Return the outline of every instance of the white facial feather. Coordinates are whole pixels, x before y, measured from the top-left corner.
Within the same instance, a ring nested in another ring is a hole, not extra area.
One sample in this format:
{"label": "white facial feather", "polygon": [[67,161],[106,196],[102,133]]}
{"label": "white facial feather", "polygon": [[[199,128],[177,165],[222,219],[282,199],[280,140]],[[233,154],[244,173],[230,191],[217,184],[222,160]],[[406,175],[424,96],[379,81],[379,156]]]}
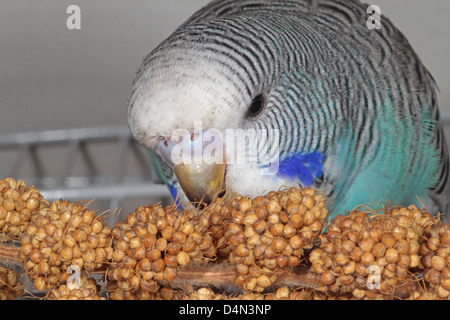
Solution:
{"label": "white facial feather", "polygon": [[[195,123],[200,121],[203,130],[214,129],[224,132],[228,129],[242,129],[244,121],[244,116],[253,97],[249,96],[243,96],[242,83],[239,83],[237,74],[230,74],[230,69],[214,61],[208,54],[204,55],[200,52],[191,52],[191,59],[175,59],[169,59],[166,54],[159,59],[153,60],[145,68],[136,82],[130,102],[128,113],[129,124],[135,139],[148,148],[157,149],[158,139],[162,137],[169,138],[175,130],[180,129],[190,130],[194,128]],[[253,164],[231,164],[227,163],[226,182],[227,188],[235,192],[247,195],[254,196],[282,187],[286,183],[271,176],[263,176],[259,168]]]}
{"label": "white facial feather", "polygon": [[[155,148],[158,137],[169,137],[174,130],[181,129],[193,130],[194,122],[201,121],[203,129],[212,128],[222,130],[238,126],[242,118],[242,106],[243,102],[239,92],[235,88],[225,76],[223,70],[212,71],[207,62],[194,65],[190,64],[186,66],[176,65],[164,67],[152,64],[152,68],[148,68],[141,76],[141,80],[137,82],[133,95],[130,100],[128,119],[133,134],[138,141],[149,148]],[[161,68],[166,69],[166,73],[161,72]]]}

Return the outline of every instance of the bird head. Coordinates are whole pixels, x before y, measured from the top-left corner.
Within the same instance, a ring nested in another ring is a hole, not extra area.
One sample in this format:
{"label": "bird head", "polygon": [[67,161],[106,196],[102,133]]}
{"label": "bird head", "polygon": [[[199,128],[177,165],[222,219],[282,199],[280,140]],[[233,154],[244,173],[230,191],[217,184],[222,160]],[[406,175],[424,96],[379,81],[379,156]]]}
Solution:
{"label": "bird head", "polygon": [[[187,196],[187,200],[209,202],[216,195],[223,191],[226,195],[241,194],[253,196],[288,185],[298,185],[298,181],[282,179],[278,174],[278,162],[280,154],[280,143],[284,138],[279,129],[298,130],[289,124],[289,117],[280,113],[280,86],[285,92],[288,88],[284,83],[282,66],[276,56],[286,49],[286,41],[276,37],[269,39],[261,39],[249,30],[258,30],[258,18],[238,23],[231,18],[186,25],[174,33],[145,58],[134,82],[128,108],[128,120],[133,135],[137,141],[157,154],[171,188],[177,189],[178,196]],[[285,117],[282,124],[279,117]]]}

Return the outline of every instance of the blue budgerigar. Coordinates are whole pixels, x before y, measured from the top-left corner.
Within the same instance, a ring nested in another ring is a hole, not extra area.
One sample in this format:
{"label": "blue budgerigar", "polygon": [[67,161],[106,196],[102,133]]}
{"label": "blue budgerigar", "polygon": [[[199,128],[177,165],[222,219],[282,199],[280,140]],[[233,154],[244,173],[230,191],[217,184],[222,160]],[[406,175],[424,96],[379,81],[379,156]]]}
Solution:
{"label": "blue budgerigar", "polygon": [[[448,153],[438,110],[435,81],[403,35],[387,17],[381,16],[379,28],[371,28],[368,22],[373,14],[368,5],[352,0],[219,0],[212,2],[191,17],[144,59],[133,85],[128,108],[128,119],[133,136],[148,149],[173,194],[182,205],[189,201],[208,201],[222,189],[228,194],[255,196],[287,186],[309,186],[323,191],[330,200],[331,217],[362,204],[375,203],[424,204],[431,213],[447,212],[449,195],[448,166]],[[186,150],[194,150],[189,164]]]}

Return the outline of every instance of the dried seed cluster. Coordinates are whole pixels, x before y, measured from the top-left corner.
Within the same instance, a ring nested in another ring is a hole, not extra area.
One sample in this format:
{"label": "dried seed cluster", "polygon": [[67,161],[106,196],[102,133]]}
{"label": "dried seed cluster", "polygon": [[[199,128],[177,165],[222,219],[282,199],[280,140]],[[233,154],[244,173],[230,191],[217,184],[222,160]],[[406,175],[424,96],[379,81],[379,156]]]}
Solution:
{"label": "dried seed cluster", "polygon": [[216,293],[210,288],[204,287],[206,288],[200,288],[196,290],[192,290],[190,293],[186,294],[183,295],[181,299],[184,300],[226,300],[226,296],[220,293]]}
{"label": "dried seed cluster", "polygon": [[275,292],[269,293],[263,296],[265,300],[356,300],[351,294],[345,295],[331,295],[321,291],[315,290],[305,289],[307,288],[301,289],[296,289],[292,290],[291,288],[285,286],[285,287],[278,288]]}
{"label": "dried seed cluster", "polygon": [[[253,199],[240,196],[235,197],[230,203],[230,219],[225,232],[219,242],[226,245],[219,246],[219,253],[228,254],[229,262],[236,265],[237,273],[236,284],[248,291],[261,292],[277,280],[277,274],[287,267],[294,267],[298,265],[305,249],[312,248],[314,239],[319,235],[322,230],[328,214],[324,196],[313,189],[290,188],[276,192],[270,192],[264,196],[257,197]],[[222,218],[227,215],[222,214]]]}
{"label": "dried seed cluster", "polygon": [[423,290],[417,290],[413,292],[412,292],[410,296],[407,300],[445,300],[447,299],[438,296],[435,292]]}
{"label": "dried seed cluster", "polygon": [[203,287],[186,292],[180,289],[176,289],[169,287],[162,287],[156,292],[151,293],[140,289],[136,291],[125,290],[119,289],[116,282],[110,287],[111,293],[108,297],[112,300],[337,300],[335,299],[345,300],[356,299],[351,295],[343,295],[339,296],[329,295],[323,292],[312,290],[303,289],[299,290],[289,288],[285,286],[279,288],[273,292],[264,294],[255,292],[249,292],[241,294],[228,294],[224,292],[214,292],[214,290],[208,287]]}
{"label": "dried seed cluster", "polygon": [[110,295],[109,296],[111,300],[223,300],[232,299],[224,294],[216,293],[210,288],[205,288],[193,289],[189,292],[185,292],[180,289],[175,289],[171,287],[161,286],[156,292],[150,292],[145,290],[139,289],[135,291],[127,290],[123,290],[118,287],[117,282],[115,282],[109,286]]}
{"label": "dried seed cluster", "polygon": [[42,291],[51,289],[59,285],[62,281],[66,281],[69,276],[67,270],[69,266],[76,266],[87,271],[91,271],[102,266],[107,261],[112,258],[111,235],[111,228],[103,223],[102,217],[97,217],[95,211],[80,203],[73,203],[63,200],[53,202],[46,210],[41,210],[33,216],[21,238],[21,245],[20,257],[24,264],[25,270],[37,289]]}
{"label": "dried seed cluster", "polygon": [[31,218],[32,215],[42,207],[48,207],[48,203],[34,186],[29,186],[22,180],[15,180],[12,178],[7,178],[3,180],[0,180],[0,240],[7,241],[18,239],[24,231]]}
{"label": "dried seed cluster", "polygon": [[0,300],[12,300],[23,294],[23,288],[20,284],[19,279],[19,274],[14,271],[15,270],[5,268],[4,266],[0,265]]}
{"label": "dried seed cluster", "polygon": [[[238,195],[229,201],[219,197],[207,208],[178,210],[173,206],[163,207],[158,204],[140,207],[112,229],[104,224],[102,219],[84,205],[61,200],[49,204],[33,186],[27,186],[24,181],[7,178],[0,181],[0,242],[21,239],[20,257],[24,263],[25,271],[39,291],[50,290],[47,299],[100,299],[96,279],[88,278],[91,271],[108,266],[106,274],[108,297],[115,300],[190,300],[261,299],[274,300],[375,299],[394,299],[396,285],[417,281],[408,299],[450,299],[450,227],[414,206],[387,208],[381,213],[357,209],[346,215],[337,216],[328,227],[326,233],[321,235],[328,213],[325,197],[313,189],[291,188],[269,193],[253,199]],[[178,270],[192,263],[204,263],[215,260],[218,255],[235,266],[238,274],[234,282],[245,290],[243,294],[227,294],[203,287],[184,291],[167,287],[176,277]],[[315,290],[297,290],[282,286],[272,292],[262,293],[270,286],[274,286],[285,271],[298,265],[303,257],[308,257],[311,264],[310,272],[321,286]],[[18,273],[0,266],[0,299],[13,299],[24,292],[18,281]],[[82,271],[81,285],[73,287],[64,284],[71,274],[67,272],[69,266],[78,266]],[[416,278],[422,272],[425,285],[422,289]],[[313,249],[313,243],[320,243],[320,248]],[[304,249],[313,250],[305,256]]]}
{"label": "dried seed cluster", "polygon": [[420,248],[421,259],[420,267],[424,269],[423,274],[425,281],[427,281],[434,292],[439,298],[448,299],[450,298],[450,225],[448,224],[440,223],[426,233],[426,237],[421,241]]}
{"label": "dried seed cluster", "polygon": [[141,206],[134,212],[128,215],[126,221],[120,222],[114,227],[112,232],[114,240],[113,245],[112,265],[108,272],[108,279],[117,281],[118,288],[122,290],[136,290],[140,289],[151,292],[156,292],[160,289],[157,281],[172,281],[176,276],[177,268],[185,266],[192,262],[205,262],[216,257],[217,252],[211,234],[208,230],[210,223],[209,214],[205,212],[200,213],[190,210],[179,211],[172,206],[164,207],[157,205]]}
{"label": "dried seed cluster", "polygon": [[80,275],[79,283],[75,282],[68,284],[61,284],[58,288],[51,290],[47,298],[49,300],[104,300],[104,298],[100,298],[98,294],[99,288],[98,284],[94,278],[89,278],[87,274],[84,272]]}
{"label": "dried seed cluster", "polygon": [[[262,293],[250,292],[246,293],[237,295],[238,294],[227,294],[223,292],[215,293],[211,288],[207,287],[203,287],[198,289],[197,289],[190,292],[181,294],[181,300],[263,300],[267,299],[267,295],[261,294]],[[270,299],[276,299],[275,296]]]}
{"label": "dried seed cluster", "polygon": [[418,267],[420,262],[419,251],[419,242],[425,231],[432,227],[435,220],[426,212],[413,205],[406,208],[397,207],[391,210],[386,209],[384,213],[380,214],[365,211],[355,210],[345,216],[341,215],[336,217],[328,228],[327,233],[320,236],[320,248],[314,249],[310,254],[309,259],[312,265],[310,271],[318,275],[319,282],[328,287],[332,293],[352,293],[355,298],[360,299],[364,298],[375,299],[381,294],[390,294],[400,280],[412,279],[410,269]]}
{"label": "dried seed cluster", "polygon": [[134,290],[125,290],[121,289],[116,281],[112,281],[108,283],[107,290],[109,293],[108,295],[110,300],[181,300],[183,296],[183,290],[175,289],[171,287],[160,286],[152,292],[146,290],[140,289]]}
{"label": "dried seed cluster", "polygon": [[275,292],[267,294],[264,298],[266,300],[306,300],[306,298],[312,299],[312,291],[304,290],[293,290],[287,287],[280,287],[282,288],[278,288]]}

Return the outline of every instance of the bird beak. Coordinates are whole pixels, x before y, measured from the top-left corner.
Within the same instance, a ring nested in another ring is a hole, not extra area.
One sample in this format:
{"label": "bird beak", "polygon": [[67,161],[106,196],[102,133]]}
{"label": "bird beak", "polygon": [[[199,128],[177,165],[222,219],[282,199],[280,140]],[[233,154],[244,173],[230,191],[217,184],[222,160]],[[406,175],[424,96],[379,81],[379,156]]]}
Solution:
{"label": "bird beak", "polygon": [[200,202],[211,203],[216,195],[217,196],[222,189],[224,180],[225,168],[225,164],[185,164],[183,163],[178,165],[174,169],[175,173],[182,188],[188,198],[192,202]]}
{"label": "bird beak", "polygon": [[[226,165],[225,148],[220,132],[213,130],[205,130],[193,133],[191,132],[183,132],[172,135],[172,139],[168,142],[167,140],[160,142],[159,147],[162,155],[173,167],[176,176],[180,185],[190,202],[203,202],[208,204],[225,189],[225,184],[224,182]],[[168,151],[170,151],[170,159],[168,159]]]}

